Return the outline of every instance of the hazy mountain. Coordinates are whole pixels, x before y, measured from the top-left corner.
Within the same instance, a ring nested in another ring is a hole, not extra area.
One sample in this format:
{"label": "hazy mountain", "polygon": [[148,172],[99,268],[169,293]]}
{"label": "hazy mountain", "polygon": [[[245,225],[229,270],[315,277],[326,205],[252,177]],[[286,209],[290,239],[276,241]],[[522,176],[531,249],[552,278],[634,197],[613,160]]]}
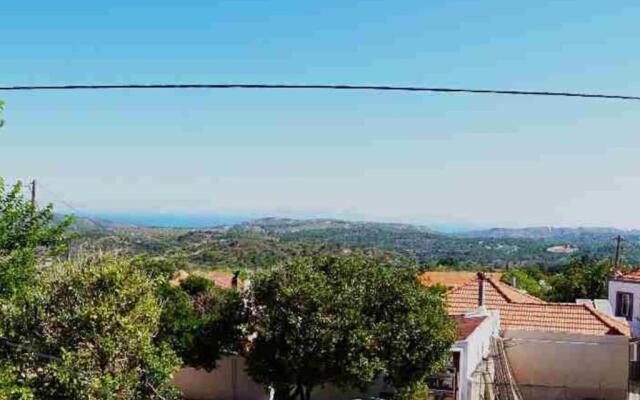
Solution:
{"label": "hazy mountain", "polygon": [[333,219],[302,219],[280,218],[269,217],[249,221],[238,225],[241,228],[273,234],[281,234],[312,231],[343,230],[348,231],[371,230],[385,232],[406,233],[404,232],[427,233],[437,235],[438,233],[428,228],[422,226],[409,224],[372,222],[352,221]]}
{"label": "hazy mountain", "polygon": [[455,234],[461,237],[505,238],[524,238],[563,241],[594,241],[612,240],[618,235],[625,237],[640,237],[640,230],[624,230],[606,227],[579,227],[575,228],[561,227],[527,227],[523,228],[495,228],[491,229],[462,232]]}

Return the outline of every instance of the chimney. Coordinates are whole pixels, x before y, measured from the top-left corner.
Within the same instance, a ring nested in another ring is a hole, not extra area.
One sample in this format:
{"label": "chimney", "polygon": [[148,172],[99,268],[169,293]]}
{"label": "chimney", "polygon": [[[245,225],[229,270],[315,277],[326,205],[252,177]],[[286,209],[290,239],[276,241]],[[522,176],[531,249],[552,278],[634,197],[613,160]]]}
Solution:
{"label": "chimney", "polygon": [[485,275],[482,271],[477,273],[478,283],[478,306],[480,307],[484,307],[485,305]]}
{"label": "chimney", "polygon": [[241,271],[235,271],[233,275],[233,277],[231,281],[231,286],[234,291],[237,291],[238,289],[238,279],[240,272]]}

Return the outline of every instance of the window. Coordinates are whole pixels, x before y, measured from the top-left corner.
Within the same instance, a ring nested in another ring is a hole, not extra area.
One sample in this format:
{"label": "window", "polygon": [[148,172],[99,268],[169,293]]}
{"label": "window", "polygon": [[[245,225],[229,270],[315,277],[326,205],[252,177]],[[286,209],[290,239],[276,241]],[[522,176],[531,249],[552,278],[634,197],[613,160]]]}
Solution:
{"label": "window", "polygon": [[624,317],[628,320],[632,320],[633,308],[633,294],[625,292],[616,292],[616,316]]}

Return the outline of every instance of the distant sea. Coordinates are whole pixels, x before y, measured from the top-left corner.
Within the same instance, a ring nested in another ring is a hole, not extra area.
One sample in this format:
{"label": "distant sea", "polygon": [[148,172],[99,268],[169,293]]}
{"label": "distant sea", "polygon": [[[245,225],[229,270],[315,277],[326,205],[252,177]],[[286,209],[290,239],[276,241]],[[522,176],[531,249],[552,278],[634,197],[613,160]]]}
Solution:
{"label": "distant sea", "polygon": [[[273,215],[254,213],[255,214],[239,215],[193,214],[185,213],[144,213],[132,212],[128,213],[124,212],[113,213],[105,212],[90,212],[86,213],[79,213],[76,215],[106,220],[122,224],[149,227],[182,228],[205,228],[228,225],[234,225],[260,218],[268,217]],[[415,225],[427,227],[437,232],[453,234],[474,230],[485,229],[489,227],[487,226],[468,224],[424,223],[416,222]],[[287,217],[298,219],[329,218],[344,220],[367,221],[363,218],[350,218],[347,216],[339,215],[335,216],[331,215],[316,216],[312,215],[296,215]],[[374,220],[369,220],[372,222],[378,222]]]}
{"label": "distant sea", "polygon": [[87,214],[79,214],[79,216],[87,216],[99,219],[107,220],[122,224],[150,227],[183,228],[203,228],[227,225],[232,225],[248,221],[257,217],[255,216],[241,216],[219,215],[195,214],[148,213],[89,213]]}

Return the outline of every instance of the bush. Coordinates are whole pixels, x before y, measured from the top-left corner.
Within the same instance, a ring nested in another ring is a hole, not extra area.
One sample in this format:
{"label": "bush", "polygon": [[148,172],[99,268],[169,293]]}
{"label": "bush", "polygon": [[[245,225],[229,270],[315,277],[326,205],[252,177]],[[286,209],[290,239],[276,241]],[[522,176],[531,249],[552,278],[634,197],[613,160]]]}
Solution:
{"label": "bush", "polygon": [[19,388],[30,390],[36,399],[97,399],[116,398],[131,400],[168,399],[178,397],[171,383],[171,376],[180,364],[179,359],[167,345],[154,343],[154,337],[159,328],[161,309],[152,280],[127,260],[110,257],[103,257],[98,259],[53,265],[44,270],[39,280],[29,292],[4,305],[0,317],[0,336],[6,339],[0,352],[0,365],[12,365],[11,375]]}

